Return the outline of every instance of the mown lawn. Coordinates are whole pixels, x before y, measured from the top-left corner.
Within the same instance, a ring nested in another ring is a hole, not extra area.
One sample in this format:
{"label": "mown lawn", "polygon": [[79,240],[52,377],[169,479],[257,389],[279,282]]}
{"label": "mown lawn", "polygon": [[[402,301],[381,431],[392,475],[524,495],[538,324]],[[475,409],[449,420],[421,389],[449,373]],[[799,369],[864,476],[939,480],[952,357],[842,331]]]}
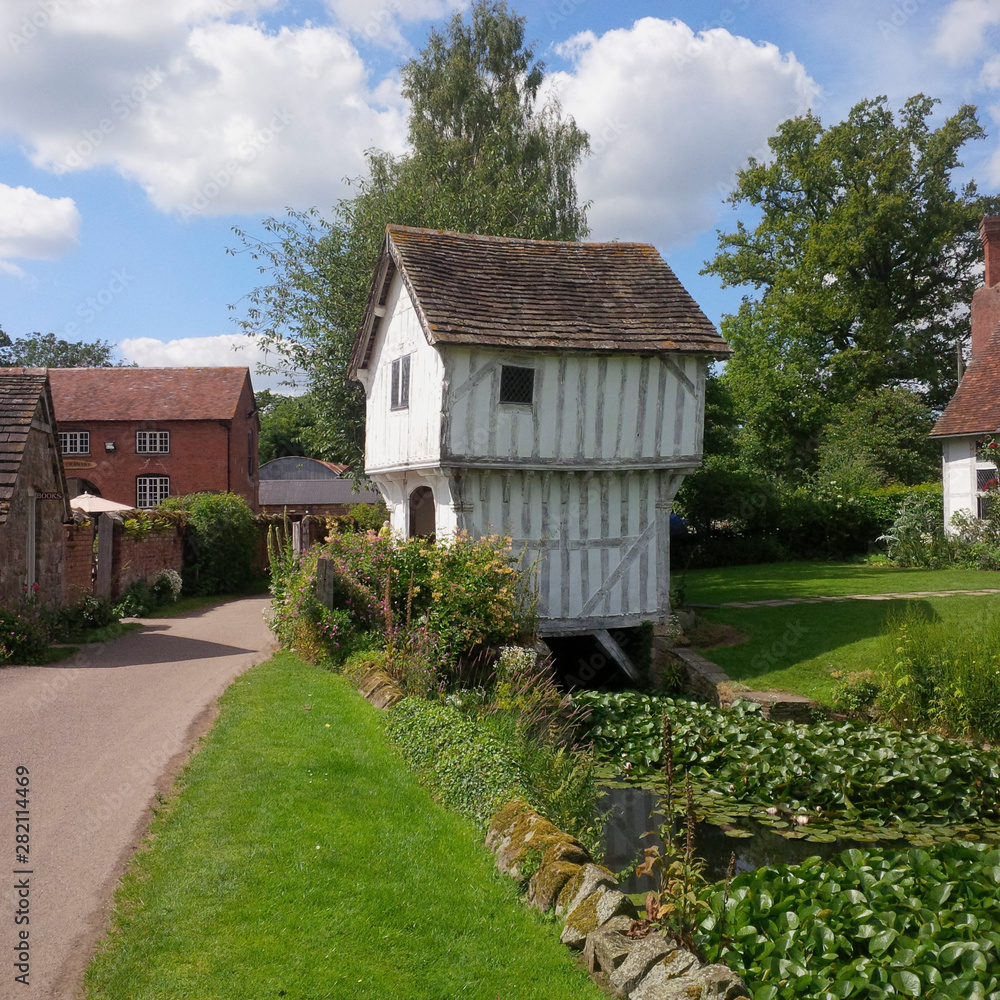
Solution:
{"label": "mown lawn", "polygon": [[343,679],[283,653],[244,674],[223,696],[220,720],[180,777],[180,791],[156,816],[151,846],[136,855],[118,893],[113,928],[86,974],[89,1000],[263,1000],[267,998],[401,1000],[456,998],[593,998],[602,996],[561,945],[554,927],[520,903],[513,883],[498,876],[478,834],[465,822],[434,804],[383,739],[378,714]]}
{"label": "mown lawn", "polygon": [[874,669],[891,651],[881,636],[889,619],[901,616],[909,605],[931,620],[960,621],[975,629],[977,622],[1000,613],[1000,595],[990,596],[960,596],[884,601],[860,601],[741,609],[725,608],[700,611],[699,615],[735,628],[749,637],[746,643],[703,650],[705,656],[722,667],[730,677],[757,689],[776,689],[804,695],[831,706],[839,677],[855,671]]}
{"label": "mown lawn", "polygon": [[853,594],[906,593],[921,591],[1000,589],[1000,572],[959,569],[928,570],[873,566],[858,563],[790,562],[672,572],[672,584],[683,589],[685,602],[716,604],[731,601],[747,601],[816,596],[844,596]]}

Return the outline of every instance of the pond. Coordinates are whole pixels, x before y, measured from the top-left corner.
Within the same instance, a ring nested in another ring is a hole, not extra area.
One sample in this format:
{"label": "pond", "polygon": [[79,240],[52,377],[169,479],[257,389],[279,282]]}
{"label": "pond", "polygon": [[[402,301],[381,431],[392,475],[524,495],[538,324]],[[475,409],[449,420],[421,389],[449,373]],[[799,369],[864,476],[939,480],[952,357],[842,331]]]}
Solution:
{"label": "pond", "polygon": [[[705,822],[697,823],[695,833],[695,853],[707,863],[705,875],[710,882],[725,879],[732,854],[736,855],[735,874],[780,864],[797,864],[809,857],[829,858],[851,847],[867,847],[871,845],[845,839],[829,843],[820,843],[799,839],[789,839],[752,820],[742,820],[739,827],[752,836],[730,837],[721,827]],[[603,787],[600,811],[612,810],[604,828],[605,850],[604,864],[613,871],[620,871],[642,854],[643,848],[663,841],[642,835],[657,826],[659,821],[653,815],[659,811],[660,793],[652,789],[635,786]],[[622,883],[622,891],[630,893],[645,892],[656,888],[652,876],[633,876]]]}

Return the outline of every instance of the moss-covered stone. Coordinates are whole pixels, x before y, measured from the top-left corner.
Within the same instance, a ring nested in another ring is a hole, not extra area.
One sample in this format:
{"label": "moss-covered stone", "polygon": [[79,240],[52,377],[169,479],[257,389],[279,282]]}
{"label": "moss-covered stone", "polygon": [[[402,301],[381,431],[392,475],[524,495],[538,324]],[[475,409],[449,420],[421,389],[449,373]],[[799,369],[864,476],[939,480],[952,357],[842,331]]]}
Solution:
{"label": "moss-covered stone", "polygon": [[583,866],[580,872],[573,876],[561,890],[557,899],[555,913],[560,916],[572,910],[584,897],[589,895],[600,886],[612,887],[618,884],[617,878],[610,870],[602,866],[590,863]]}
{"label": "moss-covered stone", "polygon": [[543,913],[548,912],[554,906],[559,893],[568,880],[580,870],[580,865],[562,861],[546,864],[543,859],[542,865],[531,878],[529,885],[528,902]]}
{"label": "moss-covered stone", "polygon": [[581,901],[566,917],[566,926],[571,928],[585,936],[598,928],[597,909],[601,896],[608,891],[605,887],[601,887]]}
{"label": "moss-covered stone", "polygon": [[403,693],[397,684],[384,670],[376,668],[368,672],[362,679],[358,686],[359,692],[370,702],[380,707],[387,707],[403,698]]}
{"label": "moss-covered stone", "polygon": [[530,806],[522,799],[514,799],[507,803],[495,814],[490,822],[485,842],[487,848],[495,851],[500,841],[509,836],[516,820],[523,814],[530,811]]}
{"label": "moss-covered stone", "polygon": [[547,850],[563,842],[573,842],[571,838],[533,810],[529,810],[516,817],[510,828],[508,835],[502,838],[497,847],[497,865],[500,871],[517,877],[519,873],[519,865],[528,853],[538,851],[543,858]]}
{"label": "moss-covered stone", "polygon": [[542,861],[542,865],[550,865],[559,862],[571,863],[579,867],[592,861],[590,854],[579,841],[567,835],[565,839],[554,843],[545,850]]}

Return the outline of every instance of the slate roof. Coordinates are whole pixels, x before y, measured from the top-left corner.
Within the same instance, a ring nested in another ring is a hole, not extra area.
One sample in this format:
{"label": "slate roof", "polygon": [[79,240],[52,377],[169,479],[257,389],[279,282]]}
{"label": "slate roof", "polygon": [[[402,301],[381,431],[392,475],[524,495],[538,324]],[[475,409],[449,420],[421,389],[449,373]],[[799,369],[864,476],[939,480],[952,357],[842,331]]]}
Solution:
{"label": "slate roof", "polygon": [[353,492],[353,479],[342,479],[312,480],[260,480],[258,486],[258,501],[261,506],[288,506],[340,504],[375,503],[382,499],[378,492],[363,489],[359,492]]}
{"label": "slate roof", "polygon": [[524,350],[582,350],[606,352],[675,352],[709,354],[722,359],[733,352],[652,245],[637,243],[577,243],[498,238],[389,225],[352,358],[352,372],[367,366],[392,278],[398,269],[411,295],[429,344],[464,344]]}
{"label": "slate roof", "polygon": [[296,456],[284,456],[270,460],[259,467],[258,480],[326,480],[340,478],[349,466],[308,457]]}
{"label": "slate roof", "polygon": [[[6,522],[33,419],[42,401],[42,419],[52,410],[45,369],[17,368],[0,368],[0,525]],[[63,480],[61,487],[65,501],[65,484]],[[58,476],[63,479],[61,464]]]}
{"label": "slate roof", "polygon": [[56,420],[60,422],[85,421],[152,421],[229,420],[234,418],[244,383],[249,375],[248,367],[194,367],[190,368],[79,368],[49,369]]}
{"label": "slate roof", "polygon": [[996,330],[992,335],[985,348],[971,360],[951,400],[931,432],[931,437],[936,438],[990,434],[1000,431],[1000,330]]}

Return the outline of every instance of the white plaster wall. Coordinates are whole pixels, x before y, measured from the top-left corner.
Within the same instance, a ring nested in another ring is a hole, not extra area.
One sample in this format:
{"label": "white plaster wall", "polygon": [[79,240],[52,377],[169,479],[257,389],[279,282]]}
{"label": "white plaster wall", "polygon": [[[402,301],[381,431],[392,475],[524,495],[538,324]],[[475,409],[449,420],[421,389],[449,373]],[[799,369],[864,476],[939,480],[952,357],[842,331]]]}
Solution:
{"label": "white plaster wall", "polygon": [[[438,352],[428,344],[409,294],[397,273],[392,282],[386,304],[386,314],[374,346],[365,387],[367,396],[365,466],[369,476],[378,471],[406,466],[436,465],[440,458],[440,430],[444,367]],[[411,355],[409,405],[406,409],[391,410],[391,362],[407,354]]]}
{"label": "white plaster wall", "polygon": [[977,514],[977,459],[975,445],[977,439],[968,437],[943,439],[942,446],[943,491],[945,529],[950,532],[954,530],[950,525],[951,517],[957,511],[961,509]]}
{"label": "white plaster wall", "polygon": [[[706,359],[679,355],[641,357],[633,355],[594,355],[570,351],[558,355],[450,346],[442,349],[448,371],[442,449],[444,456],[473,461],[504,461],[526,464],[553,462],[586,465],[596,460],[611,465],[668,459],[701,461]],[[535,398],[532,406],[499,403],[500,371],[504,363],[535,368]]]}

